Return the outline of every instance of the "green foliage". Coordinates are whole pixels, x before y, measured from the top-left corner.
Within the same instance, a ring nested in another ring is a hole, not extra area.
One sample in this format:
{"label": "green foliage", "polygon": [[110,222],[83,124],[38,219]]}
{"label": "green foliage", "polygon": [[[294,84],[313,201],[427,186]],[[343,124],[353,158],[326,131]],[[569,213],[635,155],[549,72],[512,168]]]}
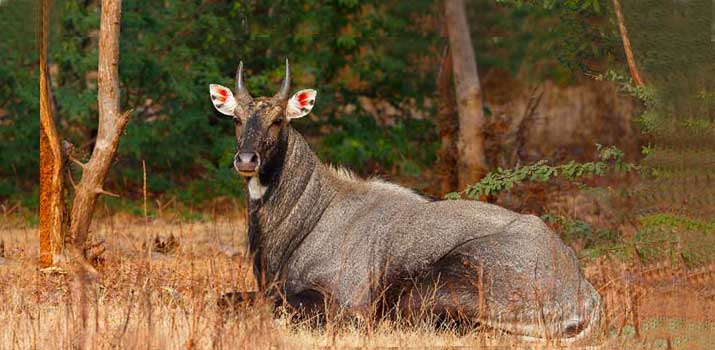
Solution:
{"label": "green foliage", "polygon": [[715,255],[710,247],[715,243],[715,238],[712,234],[715,230],[715,222],[698,220],[679,215],[657,213],[639,217],[640,227],[634,236],[626,236],[614,229],[598,228],[582,220],[551,214],[546,214],[542,216],[544,220],[554,226],[564,240],[571,243],[577,242],[582,246],[579,255],[584,258],[594,258],[608,254],[623,261],[632,261],[637,260],[647,264],[665,261],[670,261],[677,265],[683,262],[690,267],[695,267],[715,260]]}
{"label": "green foliage", "polygon": [[15,1],[9,4],[0,4],[0,32],[2,36],[0,43],[0,101],[0,198],[11,198],[21,200],[26,204],[31,204],[22,196],[26,193],[21,189],[30,187],[38,171],[39,165],[38,155],[39,151],[39,93],[38,84],[39,74],[35,66],[38,59],[38,51],[33,40],[27,40],[34,37],[34,31],[28,25],[28,16],[23,14],[36,12],[35,3],[27,1]]}
{"label": "green foliage", "polygon": [[715,261],[715,255],[711,248],[715,241],[715,236],[711,233],[715,232],[715,222],[699,220],[680,215],[658,213],[647,215],[640,218],[641,226],[633,241],[634,251],[638,254],[640,259],[649,262],[661,261],[665,259],[669,259],[675,262],[682,259],[688,266],[692,267]]}
{"label": "green foliage", "polygon": [[[223,2],[188,0],[150,1],[124,0],[122,10],[120,52],[121,108],[135,110],[120,143],[117,160],[110,172],[107,187],[135,199],[140,198],[142,159],[149,165],[148,190],[155,195],[175,196],[183,201],[198,201],[226,195],[240,196],[236,189],[241,187],[229,169],[235,147],[231,122],[214,112],[206,92],[209,82],[231,86],[238,60],[245,61],[248,88],[255,95],[272,95],[282,79],[284,58],[291,59],[294,89],[309,87],[319,89],[319,98],[311,118],[298,125],[309,138],[323,137],[316,150],[329,161],[345,164],[363,174],[392,172],[415,176],[433,162],[438,138],[431,121],[404,116],[387,125],[361,109],[357,99],[364,96],[397,104],[411,99],[421,106],[426,98],[434,99],[434,83],[443,46],[441,4],[431,1],[372,0]],[[575,68],[584,69],[586,60],[608,61],[613,47],[611,33],[601,24],[603,0],[579,3],[555,1],[543,4],[477,1],[467,4],[477,59],[482,72],[499,69],[518,74],[533,66],[536,78],[570,79]],[[0,42],[0,141],[0,201],[32,193],[38,173],[37,64],[35,34],[28,15],[38,13],[34,2],[11,1],[0,4],[0,28],[8,39]],[[99,10],[97,2],[54,0],[49,53],[60,135],[73,143],[86,157],[92,149],[97,123],[97,69]],[[354,114],[341,115],[349,103],[358,107]]]}
{"label": "green foliage", "polygon": [[658,99],[669,118],[700,117],[692,112],[702,112],[698,97],[703,91],[711,93],[714,89],[712,76],[715,76],[715,47],[711,43],[712,1],[680,1],[663,3],[656,0],[644,0],[642,1],[623,1],[624,16],[627,16],[629,33],[634,52],[647,83],[657,89]]}
{"label": "green foliage", "polygon": [[654,91],[652,87],[644,85],[642,86],[635,86],[630,76],[612,69],[610,69],[605,72],[593,76],[594,79],[598,81],[611,81],[617,83],[621,91],[627,93],[641,101],[649,108],[655,107],[657,100],[656,102]]}
{"label": "green foliage", "polygon": [[715,233],[715,221],[706,221],[694,219],[678,215],[662,213],[654,214],[643,216],[640,221],[644,228],[661,228],[680,229],[692,231],[698,231],[707,234]]}
{"label": "green foliage", "polygon": [[[545,78],[552,78],[562,82],[574,80],[577,76],[577,72],[597,73],[615,64],[620,43],[616,34],[608,24],[608,0],[498,0],[495,8],[485,9],[488,2],[475,2],[471,8],[480,8],[472,14],[478,24],[472,28],[480,67],[486,62],[486,67],[494,66],[525,75],[539,81]],[[482,25],[490,29],[484,36]],[[522,71],[521,66],[529,67]]]}
{"label": "green foliage", "polygon": [[571,10],[585,10],[590,9],[599,14],[601,6],[598,0],[497,0],[497,2],[514,4],[520,7],[528,5],[540,7],[549,10],[553,10],[562,7]]}
{"label": "green foliage", "polygon": [[453,192],[446,195],[446,199],[458,199],[464,197],[470,199],[478,199],[482,196],[496,195],[503,191],[511,190],[515,186],[527,181],[534,182],[546,182],[553,178],[560,177],[573,181],[586,176],[603,176],[610,170],[618,172],[630,172],[637,169],[636,165],[624,161],[624,153],[614,146],[606,147],[597,144],[599,161],[580,163],[572,161],[566,164],[554,166],[548,165],[548,161],[542,160],[534,164],[508,169],[499,168],[489,173],[479,182],[469,186],[461,192]]}
{"label": "green foliage", "polygon": [[610,245],[619,241],[620,237],[616,230],[605,228],[598,228],[582,220],[568,217],[560,215],[556,215],[547,213],[541,217],[544,221],[552,225],[556,226],[562,237],[567,242],[571,242],[578,239],[582,244],[584,249],[590,249],[595,248],[599,245],[606,243]]}
{"label": "green foliage", "polygon": [[[396,1],[333,1],[212,2],[191,0],[149,1],[125,0],[122,9],[120,53],[121,106],[134,112],[120,143],[117,160],[109,173],[108,186],[136,199],[142,184],[141,162],[145,160],[149,169],[149,192],[179,197],[183,201],[198,201],[231,194],[241,196],[239,181],[230,169],[235,146],[231,122],[214,111],[208,97],[208,83],[232,86],[234,73],[239,60],[244,60],[249,88],[254,95],[272,95],[282,79],[284,58],[290,58],[293,74],[293,89],[312,87],[320,91],[312,127],[334,119],[340,105],[355,102],[358,96],[389,96],[396,101],[411,97],[421,100],[433,86],[434,72],[417,63],[436,55],[432,49],[440,39],[433,29],[420,27],[418,15],[432,12],[433,2],[424,0],[407,3]],[[53,33],[49,52],[60,133],[86,155],[91,151],[97,123],[97,31],[99,27],[99,9],[96,2],[61,0],[54,2]],[[28,180],[38,177],[37,148],[38,129],[36,47],[25,39],[35,36],[31,26],[28,31],[17,33],[10,42],[2,41],[0,76],[0,112],[7,115],[0,120],[3,149],[0,155],[0,199],[25,192],[37,185]],[[399,120],[395,136],[383,131],[381,139],[363,141],[377,146],[367,156],[376,156],[381,169],[397,164],[411,173],[418,172],[422,164],[397,158],[407,155],[404,144],[422,138],[401,128],[413,122]],[[2,7],[2,22],[10,21],[6,32],[19,31],[21,21],[5,14],[35,13],[34,4],[16,1]],[[425,152],[415,158],[429,159]],[[345,143],[333,137],[331,142]]]}
{"label": "green foliage", "polygon": [[434,142],[435,127],[432,123],[426,120],[405,119],[390,126],[380,127],[373,118],[363,114],[345,116],[331,124],[336,126],[337,130],[324,137],[319,148],[321,157],[330,162],[338,164],[350,164],[351,168],[355,168],[364,173],[375,169],[377,165],[386,169],[397,167],[400,173],[411,176],[416,176],[420,174],[420,164],[431,164],[434,160],[438,144]]}
{"label": "green foliage", "polygon": [[634,118],[641,132],[645,134],[652,134],[659,130],[662,130],[667,118],[660,107],[656,88],[652,85],[635,86],[630,75],[610,69],[604,73],[593,75],[593,78],[598,81],[611,81],[616,83],[619,87],[620,91],[629,94],[642,102],[645,108],[641,113]]}

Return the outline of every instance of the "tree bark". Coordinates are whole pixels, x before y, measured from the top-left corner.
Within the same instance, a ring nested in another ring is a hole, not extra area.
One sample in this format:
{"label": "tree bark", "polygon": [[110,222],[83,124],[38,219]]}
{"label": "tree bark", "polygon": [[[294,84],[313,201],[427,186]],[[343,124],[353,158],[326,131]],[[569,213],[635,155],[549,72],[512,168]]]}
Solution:
{"label": "tree bark", "polygon": [[82,166],[82,176],[77,186],[73,202],[70,229],[74,244],[79,249],[84,250],[97,198],[99,194],[115,195],[103,189],[104,181],[115,155],[121,135],[129,119],[129,112],[121,113],[119,102],[119,79],[118,75],[120,20],[121,16],[121,0],[103,0],[101,7],[101,20],[99,38],[98,89],[98,103],[99,119],[97,136],[93,151],[89,161],[85,164],[75,161]]}
{"label": "tree bark", "polygon": [[41,26],[40,31],[40,208],[39,212],[40,224],[39,228],[40,250],[40,266],[44,268],[52,265],[58,256],[62,253],[63,245],[63,223],[64,213],[62,172],[63,162],[59,139],[54,120],[54,109],[52,103],[52,96],[49,72],[47,61],[47,56],[49,37],[49,15],[52,5],[50,0],[42,0],[40,7]]}
{"label": "tree bark", "polygon": [[440,147],[437,154],[436,170],[438,175],[437,178],[438,182],[437,187],[442,196],[457,189],[458,179],[456,170],[457,162],[457,151],[455,141],[456,135],[458,131],[457,112],[454,102],[455,98],[451,85],[452,69],[452,59],[451,52],[447,46],[443,54],[437,81],[437,123],[440,140]]}
{"label": "tree bark", "polygon": [[619,0],[612,0],[612,1],[616,15],[620,33],[631,77],[635,86],[642,86],[643,82],[637,67],[632,50],[626,27],[624,21],[622,10]]}
{"label": "tree bark", "polygon": [[466,17],[464,0],[445,0],[445,17],[447,24],[450,48],[452,53],[455,91],[457,98],[457,107],[459,115],[458,156],[458,186],[460,190],[480,180],[486,173],[487,169],[484,146],[483,127],[485,123],[481,90],[475,57]]}
{"label": "tree bark", "polygon": [[711,42],[714,43],[715,43],[715,0],[712,1],[711,12],[712,12],[711,19]]}

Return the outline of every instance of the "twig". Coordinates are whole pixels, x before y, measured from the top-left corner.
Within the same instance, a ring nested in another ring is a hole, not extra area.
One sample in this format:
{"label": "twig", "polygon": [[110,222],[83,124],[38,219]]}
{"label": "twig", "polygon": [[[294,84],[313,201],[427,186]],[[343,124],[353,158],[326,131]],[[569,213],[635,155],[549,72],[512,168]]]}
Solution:
{"label": "twig", "polygon": [[142,159],[143,175],[143,206],[144,212],[145,224],[148,224],[148,219],[147,200],[147,178],[146,167],[146,163],[144,159]]}
{"label": "twig", "polygon": [[113,197],[120,197],[120,195],[103,189],[101,188],[97,188],[96,190],[95,188],[95,193],[100,194],[101,194]]}
{"label": "twig", "polygon": [[69,159],[77,165],[83,170],[84,170],[87,168],[87,164],[82,162],[70,154],[67,155],[68,159]]}

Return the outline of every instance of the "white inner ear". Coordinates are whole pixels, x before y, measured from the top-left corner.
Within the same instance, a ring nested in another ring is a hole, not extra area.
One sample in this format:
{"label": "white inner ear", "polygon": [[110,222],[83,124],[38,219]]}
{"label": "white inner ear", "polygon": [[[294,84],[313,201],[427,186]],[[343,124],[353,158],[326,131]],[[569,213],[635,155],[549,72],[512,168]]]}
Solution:
{"label": "white inner ear", "polygon": [[300,118],[310,113],[315,103],[315,100],[317,95],[317,91],[312,89],[305,89],[297,92],[291,97],[287,104],[286,111],[286,117],[289,119],[293,119]]}
{"label": "white inner ear", "polygon": [[237,105],[234,97],[231,90],[221,85],[215,84],[210,84],[210,94],[212,102],[215,108],[220,112],[225,115],[233,116],[235,109]]}

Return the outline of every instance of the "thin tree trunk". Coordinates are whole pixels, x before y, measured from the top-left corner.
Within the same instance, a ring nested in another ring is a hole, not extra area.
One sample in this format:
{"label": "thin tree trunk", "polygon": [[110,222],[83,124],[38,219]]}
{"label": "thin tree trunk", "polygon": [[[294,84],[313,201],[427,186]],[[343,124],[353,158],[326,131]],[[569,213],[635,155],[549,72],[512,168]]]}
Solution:
{"label": "thin tree trunk", "polygon": [[114,195],[103,189],[104,181],[115,155],[121,134],[129,119],[129,112],[121,113],[119,102],[119,79],[118,75],[120,20],[121,16],[121,0],[103,0],[101,7],[101,18],[99,38],[98,91],[98,101],[99,119],[97,137],[90,160],[86,163],[75,162],[82,166],[82,177],[77,186],[73,203],[70,230],[74,243],[77,248],[84,250],[97,197],[101,194]]}
{"label": "thin tree trunk", "polygon": [[452,59],[451,52],[447,46],[443,54],[437,81],[437,123],[440,139],[440,147],[438,151],[436,165],[438,182],[437,187],[441,195],[457,190],[458,181],[456,171],[457,161],[457,151],[455,141],[456,135],[458,131],[457,110],[454,104],[454,91],[451,86],[452,68]]}
{"label": "thin tree trunk", "polygon": [[711,12],[712,12],[711,19],[711,42],[714,43],[715,43],[715,0],[712,1]]}
{"label": "thin tree trunk", "polygon": [[50,267],[62,252],[63,244],[63,222],[64,212],[62,170],[63,162],[59,139],[54,120],[54,111],[52,103],[52,96],[49,72],[47,61],[47,56],[49,37],[49,15],[52,5],[50,0],[42,0],[40,7],[41,14],[40,45],[40,211],[39,215],[40,221],[39,233],[40,245],[40,267]]}
{"label": "thin tree trunk", "polygon": [[481,90],[475,57],[466,17],[464,0],[445,0],[445,18],[447,23],[450,48],[452,53],[455,91],[457,98],[457,106],[459,114],[458,159],[458,189],[463,189],[468,185],[479,181],[487,172],[484,144],[483,127],[485,123]]}
{"label": "thin tree trunk", "polygon": [[511,158],[510,166],[515,167],[521,166],[521,160],[523,159],[524,147],[527,141],[528,131],[534,126],[534,117],[536,110],[538,107],[545,91],[543,87],[537,85],[533,90],[525,108],[524,113],[519,122],[517,130],[515,134],[514,145],[513,152]]}
{"label": "thin tree trunk", "polygon": [[643,82],[637,67],[632,50],[626,27],[624,21],[622,10],[619,0],[612,0],[617,19],[618,24],[621,37],[624,48],[625,54],[629,68],[630,74],[635,86],[642,86]]}

